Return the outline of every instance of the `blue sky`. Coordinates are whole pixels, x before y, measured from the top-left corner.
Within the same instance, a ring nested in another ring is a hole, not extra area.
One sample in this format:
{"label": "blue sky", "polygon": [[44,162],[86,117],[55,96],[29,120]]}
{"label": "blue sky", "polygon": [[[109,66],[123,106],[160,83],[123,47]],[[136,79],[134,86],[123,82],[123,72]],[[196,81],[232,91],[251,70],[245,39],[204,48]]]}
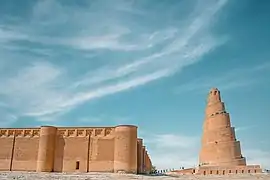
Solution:
{"label": "blue sky", "polygon": [[148,0],[127,1],[123,0],[95,0],[89,1],[55,0],[33,1],[1,0],[0,8],[0,127],[24,127],[45,125],[70,126],[108,126],[120,124],[134,124],[139,126],[139,135],[144,138],[153,162],[158,168],[175,168],[193,166],[197,163],[206,97],[211,86],[219,88],[227,109],[231,116],[232,123],[236,128],[237,138],[241,141],[243,154],[249,164],[258,163],[270,169],[270,147],[269,136],[270,116],[269,112],[270,102],[270,53],[269,49],[270,43],[270,2],[264,1],[257,3],[252,0],[241,1],[225,0],[168,0],[164,1]]}

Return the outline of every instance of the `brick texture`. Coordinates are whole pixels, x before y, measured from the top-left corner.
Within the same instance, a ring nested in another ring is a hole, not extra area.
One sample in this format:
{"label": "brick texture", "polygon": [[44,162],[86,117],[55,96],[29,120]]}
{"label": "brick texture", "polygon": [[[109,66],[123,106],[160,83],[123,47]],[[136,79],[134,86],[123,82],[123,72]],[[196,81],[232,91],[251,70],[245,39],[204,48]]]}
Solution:
{"label": "brick texture", "polygon": [[36,170],[37,160],[38,150],[39,142],[39,138],[37,137],[26,137],[28,138],[22,137],[16,137],[15,140],[14,154],[13,161],[11,169],[14,171],[34,171]]}
{"label": "brick texture", "polygon": [[[13,129],[0,129],[0,171],[27,171],[50,172],[112,172],[139,173],[147,172],[143,164],[143,155],[142,140],[137,138],[137,127],[130,125],[121,125],[123,126],[109,127],[61,127],[43,126],[39,128],[35,128],[21,129],[17,128]],[[141,166],[141,170],[139,172],[137,168]],[[137,146],[139,140],[141,144]],[[140,160],[136,157],[141,157],[141,160]]]}
{"label": "brick texture", "polygon": [[9,171],[10,169],[12,157],[13,146],[13,142],[14,138],[12,137],[8,137],[4,138],[0,138],[0,142],[1,146],[0,151],[0,170],[3,171]]}
{"label": "brick texture", "polygon": [[205,118],[203,130],[202,142],[202,146],[200,154],[200,167],[207,166],[246,166],[246,159],[242,156],[241,151],[240,142],[236,140],[235,132],[233,127],[231,125],[229,113],[226,112],[225,106],[221,99],[219,89],[214,88],[209,91],[208,98],[205,114]]}
{"label": "brick texture", "polygon": [[203,133],[201,143],[201,149],[199,157],[199,168],[195,170],[196,169],[191,169],[193,174],[194,173],[206,175],[213,174],[223,175],[228,174],[261,173],[262,171],[259,165],[246,165],[246,158],[242,154],[240,141],[236,140],[235,128],[231,126],[230,114],[226,110],[224,102],[223,103],[221,99],[220,92],[217,88],[212,88],[209,93],[207,99],[207,105],[205,111],[205,118],[203,126]]}

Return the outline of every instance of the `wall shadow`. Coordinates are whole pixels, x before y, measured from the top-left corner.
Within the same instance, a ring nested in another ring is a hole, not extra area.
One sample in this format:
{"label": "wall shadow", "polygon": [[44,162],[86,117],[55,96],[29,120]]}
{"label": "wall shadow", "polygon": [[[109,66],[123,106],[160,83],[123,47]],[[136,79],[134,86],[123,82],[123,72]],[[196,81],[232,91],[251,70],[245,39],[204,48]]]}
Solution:
{"label": "wall shadow", "polygon": [[53,172],[62,172],[63,170],[63,161],[64,153],[65,141],[62,135],[57,135],[56,139],[55,150],[54,165]]}

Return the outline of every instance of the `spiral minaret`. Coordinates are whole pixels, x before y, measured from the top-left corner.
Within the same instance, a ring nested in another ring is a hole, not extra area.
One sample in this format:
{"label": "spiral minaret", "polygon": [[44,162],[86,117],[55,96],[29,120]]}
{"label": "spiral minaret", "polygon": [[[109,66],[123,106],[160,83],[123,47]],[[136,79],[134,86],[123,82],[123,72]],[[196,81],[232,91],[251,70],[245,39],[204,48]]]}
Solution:
{"label": "spiral minaret", "polygon": [[212,88],[208,95],[207,104],[205,112],[205,118],[203,126],[203,133],[201,143],[201,149],[199,159],[199,164],[201,167],[206,166],[246,166],[246,159],[242,156],[241,151],[240,142],[236,139],[234,127],[231,127],[230,116],[226,111],[224,103],[221,101],[220,92],[217,88]]}

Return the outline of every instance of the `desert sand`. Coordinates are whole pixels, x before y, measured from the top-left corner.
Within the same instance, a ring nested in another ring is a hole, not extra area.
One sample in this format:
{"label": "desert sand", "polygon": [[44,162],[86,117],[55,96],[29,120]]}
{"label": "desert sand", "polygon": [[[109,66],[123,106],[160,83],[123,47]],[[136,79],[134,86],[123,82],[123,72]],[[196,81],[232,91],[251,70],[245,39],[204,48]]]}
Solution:
{"label": "desert sand", "polygon": [[256,179],[265,180],[270,180],[270,174],[254,174],[238,175],[208,176],[183,175],[178,177],[160,176],[152,176],[134,175],[124,174],[102,173],[89,173],[85,174],[81,173],[45,173],[25,172],[1,172],[0,175],[0,180],[11,180],[9,179],[18,180],[137,180],[135,179],[142,180],[196,180],[212,180],[216,179],[225,180],[252,180]]}

